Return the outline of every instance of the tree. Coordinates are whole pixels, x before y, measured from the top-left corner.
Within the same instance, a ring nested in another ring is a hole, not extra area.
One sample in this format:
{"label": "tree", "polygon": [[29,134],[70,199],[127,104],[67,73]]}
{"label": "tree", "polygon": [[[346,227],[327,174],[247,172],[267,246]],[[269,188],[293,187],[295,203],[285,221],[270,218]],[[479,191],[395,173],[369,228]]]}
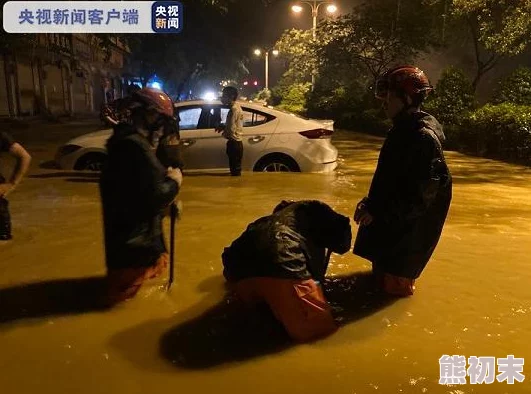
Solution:
{"label": "tree", "polygon": [[357,7],[351,13],[322,25],[322,37],[332,37],[321,49],[321,57],[330,65],[343,69],[351,65],[355,68],[361,65],[374,80],[385,70],[393,65],[410,61],[421,52],[426,51],[440,44],[435,21],[438,17],[437,11],[433,5],[421,0],[412,0],[402,3],[395,0],[375,0]]}
{"label": "tree", "polygon": [[410,59],[419,51],[404,41],[399,35],[393,35],[378,29],[369,20],[365,19],[359,14],[350,14],[326,25],[327,34],[334,37],[326,47],[322,48],[321,53],[329,67],[332,63],[339,68],[360,65],[375,79],[386,69],[391,65],[398,62],[404,62]]}
{"label": "tree", "polygon": [[492,50],[501,55],[507,55],[511,56],[520,54],[525,50],[531,39],[531,0],[453,0],[453,11],[454,15],[477,19],[478,35],[478,39],[487,49]]}
{"label": "tree", "polygon": [[[396,0],[374,0],[355,8],[350,14],[319,24],[316,34],[317,40],[312,40],[310,31],[293,30],[285,32],[276,44],[287,61],[288,69],[281,81],[283,85],[295,84],[308,80],[312,70],[318,70],[314,89],[309,95],[308,108],[312,115],[327,116],[349,112],[360,112],[375,105],[367,88],[373,85],[375,79],[386,69],[395,64],[408,62],[421,52],[438,45],[438,35],[433,20],[438,17],[435,8],[421,0],[411,0],[398,7]],[[286,87],[282,92],[290,92]]]}
{"label": "tree", "polygon": [[427,51],[440,45],[438,30],[440,16],[437,4],[426,0],[410,0],[406,1],[394,0],[375,0],[365,3],[354,10],[353,16],[358,16],[351,21],[358,36],[366,38],[362,43],[364,47],[371,44],[373,38],[377,43],[376,53],[387,52],[392,53],[397,61],[403,61],[408,60],[420,52]]}
{"label": "tree", "polygon": [[472,111],[476,105],[473,88],[468,78],[462,70],[454,67],[448,67],[443,72],[438,82],[434,93],[429,96],[424,107],[431,113],[445,126],[452,126],[459,125],[465,117],[467,112]]}
{"label": "tree", "polygon": [[[453,0],[451,14],[454,19],[454,24],[467,24],[474,46],[476,66],[476,75],[472,84],[475,90],[481,79],[486,73],[494,68],[503,56],[513,56],[522,53],[528,46],[531,39],[531,0]],[[454,32],[460,32],[458,27]]]}
{"label": "tree", "polygon": [[275,45],[275,48],[278,49],[282,57],[286,61],[287,70],[283,77],[283,79],[293,83],[301,83],[309,80],[312,72],[316,67],[317,63],[318,40],[312,40],[312,34],[310,30],[305,31],[296,29],[292,29],[284,32]]}
{"label": "tree", "polygon": [[494,97],[494,102],[497,104],[507,102],[519,105],[531,105],[531,68],[525,67],[519,67],[510,75],[501,81]]}
{"label": "tree", "polygon": [[[306,107],[306,96],[310,90],[311,84],[308,82],[304,83],[294,83],[288,86],[278,85],[273,91],[273,98],[280,93],[282,101],[277,107],[287,111],[302,114],[306,113],[307,108]],[[285,91],[280,91],[283,89]]]}

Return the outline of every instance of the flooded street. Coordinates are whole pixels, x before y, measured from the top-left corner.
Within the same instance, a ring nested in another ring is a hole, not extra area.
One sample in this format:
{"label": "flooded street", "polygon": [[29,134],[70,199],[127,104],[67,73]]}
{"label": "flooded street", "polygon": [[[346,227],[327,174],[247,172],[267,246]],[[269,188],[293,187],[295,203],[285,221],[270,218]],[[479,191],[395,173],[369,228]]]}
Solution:
{"label": "flooded street", "polygon": [[[366,292],[369,263],[351,253],[333,256],[328,272],[327,292],[342,328],[328,339],[307,345],[287,344],[273,335],[246,332],[245,327],[253,325],[233,311],[233,303],[226,301],[220,254],[244,230],[248,223],[269,213],[281,199],[320,199],[351,218],[356,203],[367,193],[382,139],[342,132],[334,134],[334,143],[340,151],[341,164],[334,174],[246,173],[239,179],[218,175],[186,175],[180,195],[184,208],[176,233],[176,281],[169,293],[164,290],[165,277],[142,289],[138,297],[110,311],[97,311],[86,295],[98,288],[104,269],[102,224],[97,175],[36,168],[11,197],[14,242],[0,244],[0,393],[80,394],[136,393],[291,393],[361,394],[372,393],[497,393],[531,393],[531,169],[449,152],[445,153],[454,177],[454,198],[440,243],[417,285],[415,296],[387,303]],[[444,354],[452,355],[505,357],[512,354],[526,358],[524,383],[439,386],[439,358]],[[34,157],[50,160],[55,152],[41,151]],[[354,237],[358,227],[352,222]]]}

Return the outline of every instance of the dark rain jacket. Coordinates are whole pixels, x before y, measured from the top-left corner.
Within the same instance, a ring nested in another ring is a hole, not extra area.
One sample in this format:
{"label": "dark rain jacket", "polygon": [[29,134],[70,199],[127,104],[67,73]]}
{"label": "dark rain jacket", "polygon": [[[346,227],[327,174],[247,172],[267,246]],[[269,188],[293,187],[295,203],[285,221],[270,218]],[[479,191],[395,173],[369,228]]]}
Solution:
{"label": "dark rain jacket", "polygon": [[178,168],[183,170],[184,166],[181,149],[179,123],[179,119],[176,120],[172,119],[164,126],[164,134],[158,144],[156,154],[164,167]]}
{"label": "dark rain jacket", "polygon": [[349,218],[335,212],[327,205],[318,201],[301,201],[292,203],[272,214],[261,218],[249,225],[243,234],[224,250],[222,257],[224,268],[224,275],[227,280],[233,282],[252,277],[270,277],[290,279],[310,279],[323,280],[326,272],[325,250],[329,249],[334,252],[342,254],[347,252],[351,246],[352,236]]}
{"label": "dark rain jacket", "polygon": [[441,126],[434,117],[424,112],[410,114],[402,114],[396,119],[382,147],[366,203],[369,212],[373,217],[373,222],[366,226],[360,226],[354,246],[354,253],[371,261],[373,266],[393,275],[415,279],[420,275],[430,258],[439,240],[449,208],[452,195],[452,179],[444,157],[441,144],[445,139]]}
{"label": "dark rain jacket", "polygon": [[107,269],[118,269],[136,267],[144,267],[154,265],[159,256],[166,251],[162,231],[163,210],[175,199],[178,192],[178,186],[176,182],[166,177],[166,170],[158,160],[151,146],[145,138],[134,131],[133,127],[127,124],[116,125],[114,135],[107,141],[108,160],[102,171],[100,182],[100,191],[103,209],[106,261]]}

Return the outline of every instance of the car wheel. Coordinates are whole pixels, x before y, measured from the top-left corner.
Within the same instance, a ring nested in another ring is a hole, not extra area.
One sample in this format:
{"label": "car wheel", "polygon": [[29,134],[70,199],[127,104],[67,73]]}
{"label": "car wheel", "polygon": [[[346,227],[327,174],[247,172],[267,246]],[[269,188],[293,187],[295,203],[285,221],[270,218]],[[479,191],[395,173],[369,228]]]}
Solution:
{"label": "car wheel", "polygon": [[76,163],[75,170],[96,171],[101,171],[104,164],[106,160],[106,155],[101,153],[88,153],[80,158]]}
{"label": "car wheel", "polygon": [[300,172],[300,169],[297,163],[291,157],[284,155],[270,155],[263,158],[259,161],[255,167],[255,171],[268,172]]}

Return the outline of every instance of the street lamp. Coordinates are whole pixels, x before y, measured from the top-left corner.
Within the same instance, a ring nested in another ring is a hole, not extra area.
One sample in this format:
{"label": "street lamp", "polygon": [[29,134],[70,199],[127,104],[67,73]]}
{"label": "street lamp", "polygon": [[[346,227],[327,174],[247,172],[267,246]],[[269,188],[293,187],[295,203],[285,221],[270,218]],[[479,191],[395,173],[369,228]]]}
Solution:
{"label": "street lamp", "polygon": [[[265,90],[268,91],[269,89],[269,54],[270,50],[268,49],[269,50],[264,50],[265,58]],[[254,53],[256,56],[260,56],[262,54],[262,50],[258,49],[254,49]],[[276,50],[271,50],[271,52],[273,56],[277,56],[279,55],[279,51],[275,49]]]}
{"label": "street lamp", "polygon": [[[316,33],[318,10],[321,5],[328,4],[326,9],[328,13],[332,14],[337,11],[337,6],[329,1],[313,0],[311,1],[302,1],[298,4],[292,6],[291,8],[293,12],[298,13],[302,12],[303,8],[300,4],[306,4],[311,7],[313,24],[312,27],[312,36],[313,40],[316,40]],[[311,88],[313,92],[315,84],[315,70],[313,70],[311,77]]]}
{"label": "street lamp", "polygon": [[313,24],[312,31],[312,36],[315,41],[316,37],[316,33],[318,10],[321,5],[328,4],[326,9],[328,13],[332,14],[337,11],[337,6],[329,1],[314,0],[312,1],[302,1],[298,4],[292,6],[291,8],[293,12],[298,13],[302,12],[303,8],[300,4],[306,4],[311,7]]}
{"label": "street lamp", "polygon": [[293,5],[292,8],[293,11],[297,13],[298,13],[302,12],[303,8],[302,6],[298,5]]}

